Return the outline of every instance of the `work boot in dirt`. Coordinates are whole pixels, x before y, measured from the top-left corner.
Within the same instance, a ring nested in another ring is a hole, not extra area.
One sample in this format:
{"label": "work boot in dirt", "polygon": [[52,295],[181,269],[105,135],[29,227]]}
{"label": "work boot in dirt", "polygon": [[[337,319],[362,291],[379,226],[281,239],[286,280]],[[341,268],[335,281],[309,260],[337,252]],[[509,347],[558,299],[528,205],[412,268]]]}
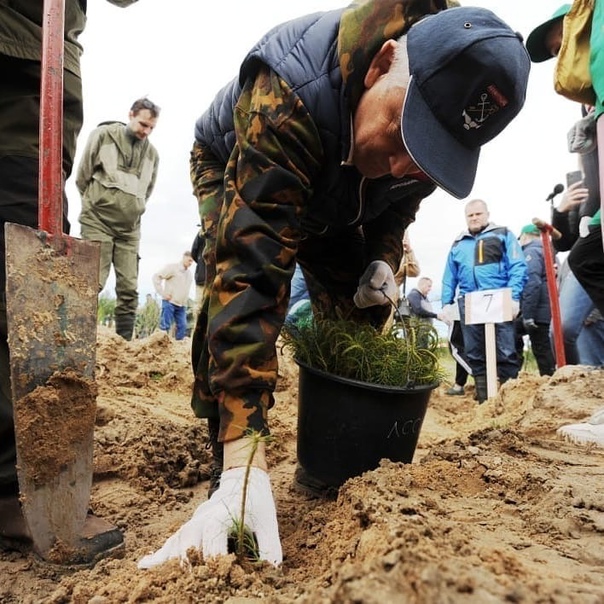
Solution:
{"label": "work boot in dirt", "polygon": [[31,548],[32,543],[30,534],[24,517],[21,510],[18,493],[18,485],[15,485],[14,492],[8,492],[10,489],[4,489],[0,496],[0,550],[5,551],[19,551],[24,552]]}
{"label": "work boot in dirt", "polygon": [[98,562],[103,559],[123,557],[125,550],[124,538],[122,532],[115,526],[109,522],[89,512],[86,518],[78,539],[73,551],[66,554],[64,559],[53,560],[51,556],[47,557],[46,561],[52,563],[63,564],[67,566],[91,568]]}
{"label": "work boot in dirt", "polygon": [[223,470],[223,457],[224,445],[218,440],[220,424],[220,420],[215,418],[208,418],[208,426],[209,440],[205,448],[211,450],[212,458],[210,465],[209,474],[210,485],[208,492],[208,499],[219,488],[221,475]]}
{"label": "work boot in dirt", "polygon": [[119,315],[115,317],[115,327],[116,333],[126,340],[131,342],[133,335],[135,320],[135,315]]}
{"label": "work boot in dirt", "polygon": [[36,551],[24,516],[17,495],[6,497],[0,497],[0,550],[9,551],[18,551],[22,553],[33,552],[42,564],[53,566],[60,570],[76,570],[84,568],[91,568],[102,559],[123,557],[125,549],[123,534],[119,529],[107,521],[89,512],[76,542],[72,545],[63,544],[59,547],[53,547],[47,554],[43,555]]}
{"label": "work boot in dirt", "polygon": [[474,377],[476,392],[476,397],[475,397],[479,404],[481,404],[486,401],[488,397],[487,384],[487,375],[476,375]]}

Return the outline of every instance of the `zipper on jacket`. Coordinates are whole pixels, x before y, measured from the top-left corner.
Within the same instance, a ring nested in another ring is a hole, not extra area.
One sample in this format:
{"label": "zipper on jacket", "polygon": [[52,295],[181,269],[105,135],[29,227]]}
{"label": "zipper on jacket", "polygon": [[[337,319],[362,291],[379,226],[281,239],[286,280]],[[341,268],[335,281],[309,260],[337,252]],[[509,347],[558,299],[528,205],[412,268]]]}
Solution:
{"label": "zipper on jacket", "polygon": [[359,201],[359,207],[358,212],[354,219],[348,223],[349,227],[351,225],[357,224],[360,220],[363,214],[364,202],[364,195],[366,187],[366,177],[362,176],[358,189]]}

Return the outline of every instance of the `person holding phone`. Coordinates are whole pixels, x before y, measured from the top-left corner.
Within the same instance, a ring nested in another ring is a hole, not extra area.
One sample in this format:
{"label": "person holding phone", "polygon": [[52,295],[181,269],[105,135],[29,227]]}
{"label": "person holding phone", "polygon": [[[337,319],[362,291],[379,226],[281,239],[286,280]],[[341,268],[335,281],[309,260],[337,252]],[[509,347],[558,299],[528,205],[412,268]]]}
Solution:
{"label": "person holding phone", "polygon": [[[567,259],[569,266],[578,282],[587,293],[600,313],[604,315],[604,253],[602,243],[602,231],[600,215],[601,197],[599,183],[600,168],[598,158],[600,152],[596,143],[588,154],[585,149],[573,149],[580,154],[585,176],[590,173],[590,180],[587,187],[597,204],[592,217],[583,222],[583,233],[575,242]],[[594,144],[604,133],[604,122],[599,118],[604,110],[604,78],[600,77],[604,40],[600,24],[604,19],[604,4],[596,3],[592,22],[599,25],[592,27],[593,34],[590,40],[592,56],[591,73],[596,96],[596,107],[582,107],[584,123],[593,117],[592,137]],[[551,17],[533,29],[527,37],[526,46],[532,62],[542,62],[558,55],[562,46],[564,29],[564,18],[571,8],[571,4],[564,4],[557,9]],[[576,185],[568,189],[578,204],[582,203],[577,196],[581,187]]]}
{"label": "person holding phone", "polygon": [[[559,300],[561,316],[561,326],[566,360],[568,364],[599,366],[604,363],[604,323],[592,300],[571,269],[567,258],[560,268],[559,279]],[[589,147],[582,146],[583,154],[570,145],[568,150],[578,153],[579,163],[582,169],[568,172],[566,176],[567,188],[562,197],[560,202],[552,211],[552,224],[562,235],[561,239],[553,240],[554,249],[558,252],[570,251],[581,238],[589,235],[589,223],[599,208],[599,188],[597,148],[595,143]],[[583,108],[584,117],[575,124],[571,130],[575,130],[590,116],[590,109]]]}

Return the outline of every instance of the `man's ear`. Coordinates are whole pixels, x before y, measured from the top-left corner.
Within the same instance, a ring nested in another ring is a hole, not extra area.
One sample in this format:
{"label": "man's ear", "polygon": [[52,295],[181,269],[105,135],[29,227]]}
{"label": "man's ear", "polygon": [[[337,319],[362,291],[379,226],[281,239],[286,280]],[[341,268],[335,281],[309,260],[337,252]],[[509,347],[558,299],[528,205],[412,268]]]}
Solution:
{"label": "man's ear", "polygon": [[396,49],[398,46],[398,41],[389,38],[381,47],[372,60],[364,79],[364,84],[366,88],[371,88],[382,75],[388,73],[394,59]]}

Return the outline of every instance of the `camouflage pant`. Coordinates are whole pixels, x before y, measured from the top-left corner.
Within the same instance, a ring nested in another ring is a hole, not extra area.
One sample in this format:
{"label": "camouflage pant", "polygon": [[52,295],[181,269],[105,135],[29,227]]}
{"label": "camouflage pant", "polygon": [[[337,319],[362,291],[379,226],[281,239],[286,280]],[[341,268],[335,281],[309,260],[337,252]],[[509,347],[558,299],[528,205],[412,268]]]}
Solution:
{"label": "camouflage pant", "polygon": [[[275,286],[273,300],[257,301],[258,292],[252,292],[256,308],[273,307],[258,333],[256,325],[251,324],[246,344],[228,346],[216,339],[216,333],[237,313],[244,314],[249,307],[238,303],[238,292],[226,285],[222,275],[254,272],[257,263],[270,267],[278,276],[274,281],[291,280],[297,260],[303,268],[314,313],[332,317],[337,310],[350,318],[382,325],[390,314],[389,308],[376,307],[360,310],[355,307],[352,299],[367,261],[362,230],[358,228],[342,229],[326,238],[300,232],[287,262],[268,256],[257,257],[264,252],[260,241],[257,248],[250,244],[248,252],[256,261],[248,266],[234,266],[229,255],[221,251],[230,245],[224,241],[225,233],[252,220],[248,206],[241,203],[227,203],[224,183],[226,167],[207,150],[195,144],[191,156],[191,177],[199,206],[201,222],[206,241],[203,257],[206,264],[208,293],[204,298],[193,335],[192,360],[195,378],[192,406],[198,417],[220,418],[220,441],[240,438],[249,429],[268,434],[267,411],[274,403],[273,395],[277,374],[277,361],[275,343],[283,323],[289,299],[289,285],[284,292]],[[232,367],[228,371],[220,370],[216,355],[230,358]],[[221,256],[217,257],[216,251],[219,238]]]}

